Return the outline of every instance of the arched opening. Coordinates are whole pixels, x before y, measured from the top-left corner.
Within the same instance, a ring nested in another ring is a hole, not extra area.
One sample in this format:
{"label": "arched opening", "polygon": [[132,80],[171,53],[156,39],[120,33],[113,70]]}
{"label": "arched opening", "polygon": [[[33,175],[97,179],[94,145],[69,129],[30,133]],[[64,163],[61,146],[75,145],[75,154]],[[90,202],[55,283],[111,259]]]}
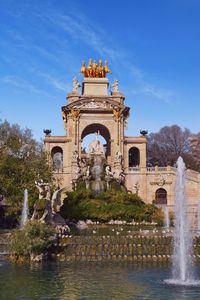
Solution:
{"label": "arched opening", "polygon": [[157,191],[156,189],[155,198],[155,203],[158,204],[167,204],[167,191],[165,189],[161,188],[160,187]]}
{"label": "arched opening", "polygon": [[53,169],[57,171],[57,172],[62,171],[63,167],[63,151],[61,147],[55,146],[57,147],[53,147],[51,151],[51,156],[53,165]]}
{"label": "arched opening", "polygon": [[87,153],[89,143],[93,140],[95,139],[95,133],[98,133],[98,138],[99,140],[103,145],[105,152],[105,157],[110,156],[110,133],[107,127],[101,124],[97,123],[93,123],[85,127],[81,134],[82,146],[82,153],[83,155]]}
{"label": "arched opening", "polygon": [[134,147],[133,147],[129,149],[129,167],[139,167],[140,163],[140,153],[138,148]]}

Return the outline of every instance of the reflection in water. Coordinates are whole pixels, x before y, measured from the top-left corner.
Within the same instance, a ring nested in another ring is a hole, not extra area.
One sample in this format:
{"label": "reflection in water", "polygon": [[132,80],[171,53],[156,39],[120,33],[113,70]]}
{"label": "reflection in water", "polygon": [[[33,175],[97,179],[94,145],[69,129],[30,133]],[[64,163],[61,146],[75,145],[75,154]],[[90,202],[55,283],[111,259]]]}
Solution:
{"label": "reflection in water", "polygon": [[25,265],[14,265],[3,262],[0,271],[0,299],[3,300],[56,300],[76,300],[80,299],[95,300],[108,300],[112,299],[117,300],[148,299],[163,299],[196,299],[199,289],[195,287],[191,288],[170,286],[163,284],[162,280],[169,275],[169,269],[167,265],[149,264],[136,264],[130,263],[126,264],[98,263],[50,263]]}

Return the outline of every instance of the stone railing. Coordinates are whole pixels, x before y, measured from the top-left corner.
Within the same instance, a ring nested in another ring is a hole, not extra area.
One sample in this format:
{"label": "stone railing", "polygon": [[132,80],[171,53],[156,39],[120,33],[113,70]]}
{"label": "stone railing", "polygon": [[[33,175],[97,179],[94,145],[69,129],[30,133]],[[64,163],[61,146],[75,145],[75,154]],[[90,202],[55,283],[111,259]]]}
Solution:
{"label": "stone railing", "polygon": [[154,167],[148,167],[144,168],[136,167],[129,167],[128,170],[130,172],[139,172],[147,170],[145,171],[147,172],[173,172],[177,169],[170,166],[164,167],[160,167],[156,166]]}
{"label": "stone railing", "polygon": [[139,167],[130,167],[128,168],[129,172],[140,172],[141,170],[141,168]]}

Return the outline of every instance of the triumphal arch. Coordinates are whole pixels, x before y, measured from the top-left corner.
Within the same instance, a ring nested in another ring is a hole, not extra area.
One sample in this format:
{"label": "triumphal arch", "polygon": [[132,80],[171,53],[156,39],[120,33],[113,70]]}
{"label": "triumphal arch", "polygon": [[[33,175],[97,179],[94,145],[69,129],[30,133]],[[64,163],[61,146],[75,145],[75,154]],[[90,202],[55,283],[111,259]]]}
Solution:
{"label": "triumphal arch", "polygon": [[[67,96],[67,104],[61,107],[63,122],[66,132],[65,136],[52,136],[48,130],[45,131],[46,135],[44,141],[46,150],[49,155],[49,163],[54,164],[54,173],[57,180],[64,190],[70,190],[75,187],[77,180],[82,177],[86,182],[90,175],[90,171],[86,163],[89,153],[83,148],[83,139],[91,133],[94,137],[90,149],[90,154],[93,155],[95,151],[102,149],[106,161],[105,170],[107,178],[111,176],[126,187],[127,191],[138,193],[145,202],[150,203],[154,201],[160,204],[172,206],[174,202],[175,178],[176,173],[174,168],[169,166],[163,167],[154,166],[148,167],[146,163],[146,151],[147,139],[145,130],[141,130],[139,136],[135,137],[129,137],[125,135],[125,130],[127,125],[130,109],[125,103],[125,97],[121,91],[117,79],[110,84],[107,76],[110,72],[107,62],[103,63],[101,60],[98,62],[90,60],[87,65],[83,62],[81,69],[83,80],[81,85],[76,78],[73,79],[72,90]],[[200,192],[199,186],[200,178],[200,174],[190,170],[187,170],[187,190],[190,197],[190,203],[196,205]],[[106,142],[103,147],[97,137],[102,136]]]}

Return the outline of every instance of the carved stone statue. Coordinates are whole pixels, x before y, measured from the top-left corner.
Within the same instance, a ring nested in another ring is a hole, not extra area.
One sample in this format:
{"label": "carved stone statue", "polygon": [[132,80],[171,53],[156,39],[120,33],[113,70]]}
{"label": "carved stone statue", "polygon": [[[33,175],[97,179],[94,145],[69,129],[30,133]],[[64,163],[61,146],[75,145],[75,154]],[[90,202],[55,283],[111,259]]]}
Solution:
{"label": "carved stone statue", "polygon": [[74,162],[78,162],[78,152],[79,151],[75,150],[72,152],[72,156],[71,161]]}
{"label": "carved stone statue", "polygon": [[95,140],[92,141],[89,145],[88,154],[90,155],[92,154],[101,155],[105,156],[105,151],[103,145],[98,139],[99,132],[95,133]]}
{"label": "carved stone statue", "polygon": [[118,183],[119,182],[120,184],[124,183],[125,179],[125,175],[122,169],[119,168],[115,169],[114,176],[114,177]]}
{"label": "carved stone statue", "polygon": [[109,169],[111,169],[109,165],[107,165],[105,169],[105,179],[107,186],[107,191],[110,187],[110,182],[113,180],[114,176],[111,170]]}
{"label": "carved stone statue", "polygon": [[81,172],[79,156],[78,155],[78,151],[76,147],[75,147],[72,153],[71,163],[72,173],[72,184],[74,188],[72,189],[76,189],[77,184],[77,180],[82,176]]}
{"label": "carved stone statue", "polygon": [[[48,214],[49,215],[51,219],[52,215],[51,217],[51,194],[50,187],[48,183],[44,183],[43,180],[41,180],[35,182],[35,185],[39,191],[39,198],[40,202],[36,201],[34,205],[34,210],[31,220],[33,220],[37,219],[42,222],[45,222],[45,220]],[[41,216],[42,207],[43,205],[43,211]]]}
{"label": "carved stone statue", "polygon": [[90,175],[90,168],[91,167],[87,166],[86,176],[89,177]]}
{"label": "carved stone statue", "polygon": [[112,87],[112,92],[119,92],[118,80],[115,80],[111,87]]}
{"label": "carved stone statue", "polygon": [[40,180],[35,182],[36,187],[39,191],[39,200],[36,200],[35,204],[34,205],[34,211],[31,220],[38,220],[39,222],[46,223],[65,224],[65,223],[64,219],[60,216],[58,212],[61,205],[60,194],[61,196],[61,190],[58,186],[52,197],[51,196],[51,189],[49,183],[46,183],[42,181],[44,180]]}
{"label": "carved stone statue", "polygon": [[121,165],[123,158],[122,153],[119,151],[117,151],[115,157],[115,162],[120,163]]}
{"label": "carved stone statue", "polygon": [[105,169],[106,176],[110,176],[109,177],[113,178],[113,174],[110,169],[110,167],[108,164]]}
{"label": "carved stone statue", "polygon": [[72,92],[77,93],[78,93],[78,90],[80,86],[79,82],[75,76],[73,79],[73,87]]}

